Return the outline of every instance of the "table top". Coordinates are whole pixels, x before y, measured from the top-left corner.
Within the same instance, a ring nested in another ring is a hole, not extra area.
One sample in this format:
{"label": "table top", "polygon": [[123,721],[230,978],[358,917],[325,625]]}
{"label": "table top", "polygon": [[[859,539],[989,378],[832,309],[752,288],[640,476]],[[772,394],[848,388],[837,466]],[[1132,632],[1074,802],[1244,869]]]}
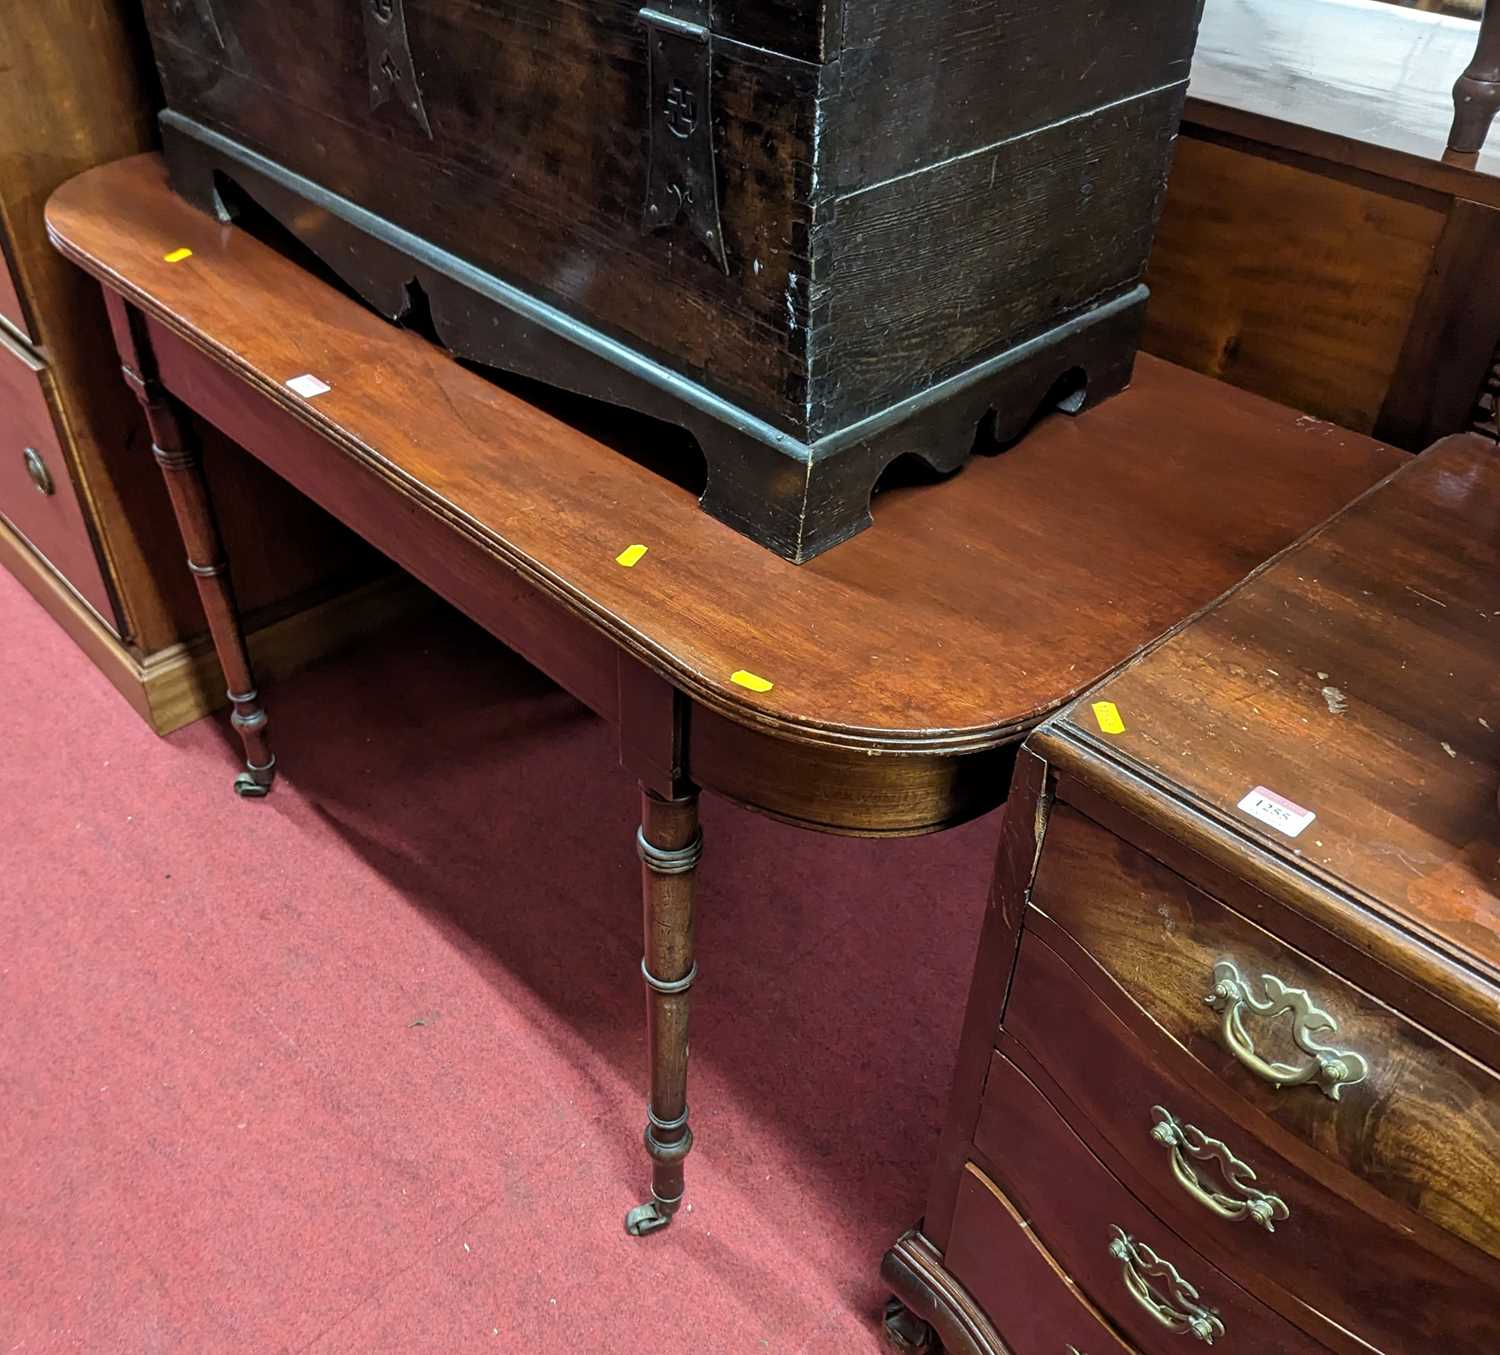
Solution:
{"label": "table top", "polygon": [[1478,23],[1374,0],[1207,0],[1191,77],[1187,115],[1188,121],[1493,205],[1500,205],[1500,140],[1492,139],[1476,161],[1444,159],[1454,112],[1452,86],[1473,58],[1478,38]]}
{"label": "table top", "polygon": [[[1061,720],[1073,736],[1184,797],[1201,812],[1425,939],[1455,962],[1500,982],[1500,611],[1500,450],[1488,439],[1466,434],[1436,445],[1290,552],[1088,696]],[[1294,837],[1238,806],[1257,787],[1317,816]],[[1106,736],[1093,707],[1101,699],[1115,704],[1125,732]]]}
{"label": "table top", "polygon": [[[146,155],[91,170],[59,189],[46,209],[50,235],[63,253],[328,440],[328,454],[375,466],[420,504],[701,703],[751,727],[811,744],[958,754],[1008,743],[1171,626],[1207,603],[1405,459],[1382,444],[1143,356],[1131,390],[1078,417],[1050,416],[1010,451],[977,458],[946,482],[891,489],[876,498],[874,528],[802,567],[784,562],[701,512],[691,492],[602,441],[611,420],[592,417],[589,432],[458,363],[420,336],[390,324],[242,229],[221,224],[171,194],[160,158]],[[309,373],[331,388],[304,398],[285,383]],[[759,693],[733,681],[743,671],[773,684]],[[616,561],[633,544],[649,548],[633,569]]]}

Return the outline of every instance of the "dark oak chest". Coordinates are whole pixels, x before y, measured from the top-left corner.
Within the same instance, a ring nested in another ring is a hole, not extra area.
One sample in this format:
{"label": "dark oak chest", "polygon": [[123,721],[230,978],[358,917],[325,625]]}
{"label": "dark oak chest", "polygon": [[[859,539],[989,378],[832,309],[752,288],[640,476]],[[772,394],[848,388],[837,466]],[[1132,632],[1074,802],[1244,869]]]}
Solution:
{"label": "dark oak chest", "polygon": [[1145,290],[1140,285],[1186,87],[1201,0],[936,0],[849,5],[818,0],[663,0],[652,8],[606,0],[147,0],[146,10],[169,104],[162,123],[175,187],[201,205],[225,211],[244,193],[292,229],[374,306],[393,318],[418,312],[457,355],[646,412],[688,428],[708,462],[704,508],[783,555],[803,561],[869,525],[868,499],[883,468],[907,452],[950,470],[979,443],[1012,438],[1048,399],[1077,409],[1128,381]]}

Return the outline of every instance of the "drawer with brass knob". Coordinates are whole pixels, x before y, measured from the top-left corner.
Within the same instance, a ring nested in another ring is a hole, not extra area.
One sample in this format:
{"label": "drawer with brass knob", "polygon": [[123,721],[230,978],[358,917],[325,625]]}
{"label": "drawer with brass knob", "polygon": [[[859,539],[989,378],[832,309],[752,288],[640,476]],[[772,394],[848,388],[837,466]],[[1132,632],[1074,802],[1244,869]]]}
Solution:
{"label": "drawer with brass knob", "polygon": [[[1249,1287],[1235,1281],[1151,1211],[1108,1168],[1023,1071],[1002,1052],[992,1058],[974,1143],[979,1170],[1001,1190],[1041,1244],[1084,1295],[1144,1355],[1165,1355],[1207,1349],[1285,1354],[1322,1351],[1322,1347],[1262,1302]],[[961,1282],[978,1269],[965,1260],[970,1242],[956,1224],[946,1252],[947,1265]],[[1012,1339],[1002,1325],[1001,1339]]]}
{"label": "drawer with brass knob", "polygon": [[[963,1317],[942,1335],[945,1350],[958,1354],[976,1344],[1000,1349],[1002,1343],[984,1315],[1005,1312],[1009,1317],[1002,1342],[1007,1355],[1138,1355],[1050,1252],[1020,1210],[980,1166],[967,1161],[960,1179],[954,1235],[944,1259],[914,1234],[892,1251],[885,1264],[886,1277],[898,1286],[931,1283],[946,1288],[951,1306]],[[1016,1292],[1025,1293],[1026,1303],[1013,1313],[1007,1299]]]}
{"label": "drawer with brass knob", "polygon": [[[1161,1064],[1171,1071],[1211,1073],[1219,1099],[1232,1096],[1329,1160],[1319,1171],[1378,1181],[1380,1198],[1500,1259],[1500,1077],[1441,1041],[1414,1022],[1068,807],[1054,810],[1032,894],[1032,909],[1082,952],[1074,967],[1114,1010],[1142,1014],[1163,1035]],[[1025,1017],[1018,1003],[1006,1026]]]}
{"label": "drawer with brass knob", "polygon": [[51,563],[102,617],[112,616],[112,606],[90,533],[66,461],[47,393],[51,378],[45,362],[14,334],[0,324],[0,515],[36,552]]}
{"label": "drawer with brass knob", "polygon": [[[1046,918],[1029,916],[1014,966],[1000,1048],[1031,1076],[1089,1145],[1141,1200],[1214,1262],[1284,1314],[1315,1329],[1357,1330],[1386,1352],[1418,1349],[1433,1337],[1434,1313],[1452,1340],[1482,1340],[1487,1348],[1500,1349],[1500,1308],[1493,1289],[1500,1266],[1410,1209],[1398,1207],[1380,1186],[1337,1164],[1243,1100],[1235,1089],[1194,1064],[1140,1009],[1124,999],[1082,948]],[[1416,1306],[1388,1281],[1396,1273],[1420,1290],[1426,1302]],[[1304,1085],[1297,1092],[1325,1101],[1320,1091]]]}

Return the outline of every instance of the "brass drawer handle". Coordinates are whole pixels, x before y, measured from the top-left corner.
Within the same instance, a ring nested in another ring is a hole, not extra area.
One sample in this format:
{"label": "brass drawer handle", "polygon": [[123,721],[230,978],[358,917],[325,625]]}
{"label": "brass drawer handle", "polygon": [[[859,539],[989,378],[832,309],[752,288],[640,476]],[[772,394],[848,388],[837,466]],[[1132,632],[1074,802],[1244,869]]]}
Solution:
{"label": "brass drawer handle", "polygon": [[[1180,1121],[1162,1106],[1154,1106],[1151,1113],[1156,1122],[1151,1132],[1153,1139],[1169,1148],[1171,1170],[1176,1180],[1191,1197],[1220,1217],[1233,1222],[1249,1218],[1269,1232],[1275,1232],[1274,1223],[1289,1218],[1289,1208],[1279,1196],[1259,1189],[1253,1185],[1256,1175],[1252,1168],[1235,1157],[1222,1141],[1210,1138],[1194,1126]],[[1202,1161],[1216,1161],[1229,1192],[1209,1189],[1200,1180],[1186,1157]]]}
{"label": "brass drawer handle", "polygon": [[23,451],[23,461],[29,478],[34,488],[45,497],[54,494],[55,487],[49,471],[39,453],[34,448],[26,447]]}
{"label": "brass drawer handle", "polygon": [[[1159,1323],[1174,1333],[1187,1334],[1210,1345],[1225,1332],[1224,1325],[1215,1311],[1201,1304],[1196,1288],[1183,1279],[1173,1265],[1161,1258],[1147,1245],[1134,1240],[1117,1226],[1111,1226],[1110,1255],[1121,1262],[1123,1280],[1132,1297]],[[1164,1299],[1150,1283],[1151,1278],[1161,1281],[1166,1291]]]}
{"label": "brass drawer handle", "polygon": [[[1273,975],[1263,975],[1261,981],[1266,997],[1258,999],[1231,960],[1224,959],[1214,965],[1214,990],[1204,1000],[1222,1016],[1222,1042],[1242,1065],[1274,1087],[1291,1087],[1315,1083],[1330,1099],[1339,1100],[1343,1088],[1364,1081],[1368,1074],[1368,1063],[1360,1054],[1322,1044],[1316,1037],[1337,1033],[1337,1021],[1313,1004],[1306,991],[1290,988]],[[1313,1060],[1302,1068],[1261,1059],[1244,1027],[1242,1014],[1245,1009],[1272,1019],[1288,1011],[1293,1014],[1293,1036],[1298,1047]]]}

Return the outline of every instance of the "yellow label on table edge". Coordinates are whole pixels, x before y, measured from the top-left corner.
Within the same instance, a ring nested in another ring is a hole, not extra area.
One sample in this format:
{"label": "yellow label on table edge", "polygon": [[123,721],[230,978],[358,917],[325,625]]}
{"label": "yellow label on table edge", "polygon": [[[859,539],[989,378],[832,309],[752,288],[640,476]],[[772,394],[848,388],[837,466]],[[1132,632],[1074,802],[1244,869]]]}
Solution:
{"label": "yellow label on table edge", "polygon": [[180,262],[192,256],[193,251],[190,248],[182,247],[168,253],[163,256],[164,261],[170,263],[175,263]]}
{"label": "yellow label on table edge", "polygon": [[635,544],[628,547],[616,557],[616,563],[625,568],[633,568],[648,551],[648,547],[641,544]]}
{"label": "yellow label on table edge", "polygon": [[1104,733],[1114,735],[1125,733],[1125,725],[1116,705],[1109,701],[1099,701],[1092,704],[1093,712],[1100,729]]}
{"label": "yellow label on table edge", "polygon": [[731,675],[731,681],[754,692],[761,693],[769,692],[775,687],[773,683],[757,675],[744,670],[739,670]]}

